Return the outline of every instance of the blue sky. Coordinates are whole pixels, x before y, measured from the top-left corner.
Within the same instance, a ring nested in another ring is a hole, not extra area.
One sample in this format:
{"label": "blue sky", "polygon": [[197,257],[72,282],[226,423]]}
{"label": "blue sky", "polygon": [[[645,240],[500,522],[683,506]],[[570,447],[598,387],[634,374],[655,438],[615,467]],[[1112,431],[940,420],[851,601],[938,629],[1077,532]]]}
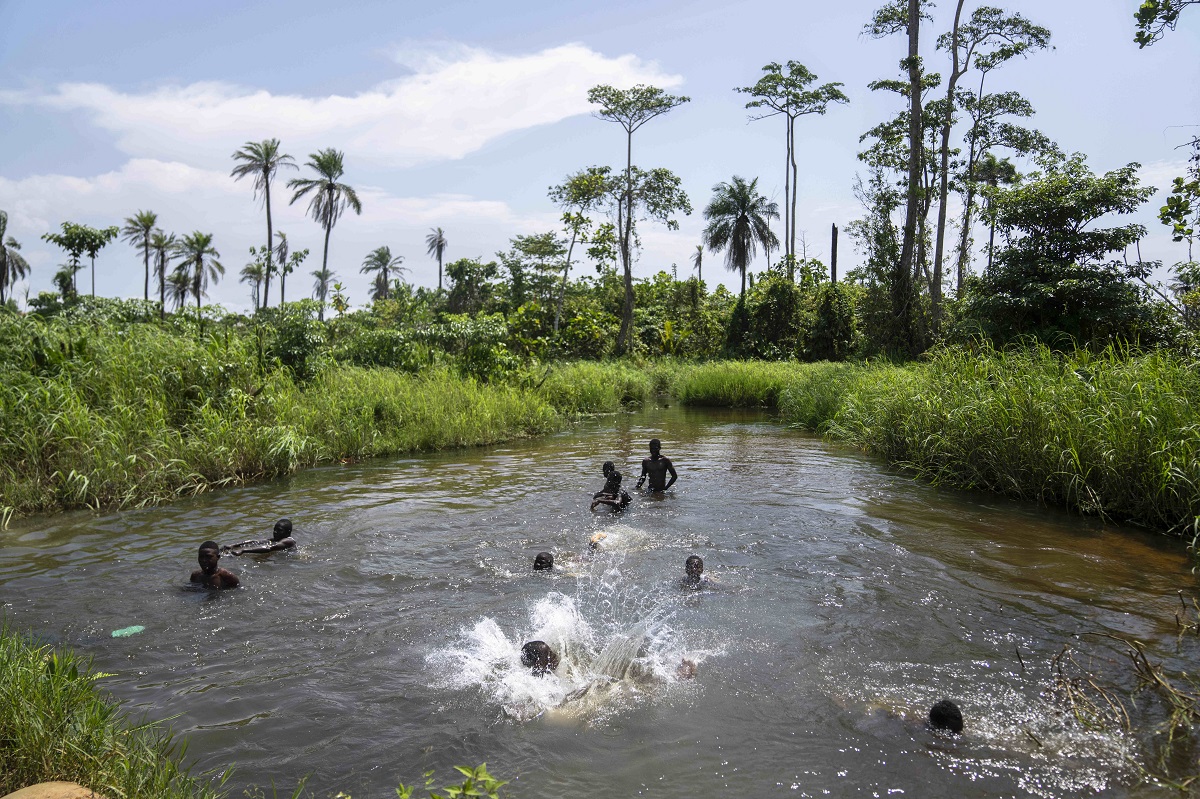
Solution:
{"label": "blue sky", "polygon": [[[812,256],[827,258],[830,224],[844,225],[862,213],[852,194],[859,134],[897,111],[896,98],[868,91],[868,81],[895,76],[906,46],[901,36],[876,41],[860,35],[874,2],[565,2],[523,4],[375,2],[342,5],[312,2],[0,2],[0,206],[33,269],[29,291],[47,290],[62,253],[39,239],[66,219],[104,227],[148,208],[168,232],[211,231],[228,273],[209,297],[231,308],[248,308],[248,288],[236,280],[249,248],[265,240],[265,220],[249,182],[230,179],[231,153],[247,141],[277,136],[300,165],[319,147],[345,151],[346,181],[360,189],[364,214],[344,216],[332,233],[330,261],[356,305],[366,301],[369,279],[358,272],[365,254],[383,244],[404,257],[412,283],[435,285],[437,264],[425,255],[424,235],[439,225],[450,242],[446,258],[493,257],[514,235],[555,229],[558,213],[546,196],[547,187],[585,165],[623,163],[624,139],[618,126],[590,117],[585,90],[594,84],[652,83],[692,97],[692,102],[644,127],[634,138],[634,163],[676,171],[697,210],[675,232],[645,224],[638,277],[677,264],[686,275],[713,185],[734,175],[758,177],[761,191],[782,200],[782,121],[749,122],[736,86],[751,85],[768,61],[800,60],[824,81],[842,81],[852,103],[799,123],[799,221]],[[1144,51],[1132,43],[1135,0],[1014,0],[1002,6],[1051,29],[1053,48],[995,72],[992,89],[1022,91],[1038,111],[1032,123],[1067,150],[1084,152],[1096,172],[1140,161],[1144,181],[1161,188],[1137,218],[1151,230],[1141,254],[1170,263],[1187,257],[1184,245],[1172,243],[1154,215],[1173,176],[1182,173],[1187,152],[1175,148],[1200,129],[1200,11],[1184,15],[1179,29]],[[133,247],[114,241],[96,260],[98,294],[141,296],[141,261]],[[312,253],[305,271],[319,267],[322,232],[279,182],[274,191],[275,228]],[[927,67],[945,73],[944,54],[933,51],[933,35],[947,29],[953,4],[942,0],[923,44]],[[707,257],[705,278],[735,284],[716,256]],[[854,266],[860,256],[844,239],[839,248],[840,272]],[[308,276],[288,281],[290,300],[310,291]]]}

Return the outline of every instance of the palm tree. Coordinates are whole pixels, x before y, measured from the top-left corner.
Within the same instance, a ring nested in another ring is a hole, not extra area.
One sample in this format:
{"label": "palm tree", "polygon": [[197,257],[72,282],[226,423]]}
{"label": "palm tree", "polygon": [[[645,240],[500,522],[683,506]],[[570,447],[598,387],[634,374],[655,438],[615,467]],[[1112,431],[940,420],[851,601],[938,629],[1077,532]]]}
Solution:
{"label": "palm tree", "polygon": [[297,169],[292,156],[280,153],[280,140],[272,138],[258,142],[248,142],[231,156],[238,163],[232,171],[231,176],[238,180],[247,176],[254,176],[254,196],[263,195],[267,219],[267,260],[265,270],[265,280],[262,296],[262,307],[267,307],[270,276],[272,272],[271,248],[273,239],[270,194],[271,181],[277,171],[281,168]]}
{"label": "palm tree", "polygon": [[366,274],[377,273],[372,300],[387,299],[389,295],[390,280],[389,272],[394,271],[401,273],[409,271],[400,265],[404,260],[403,256],[392,256],[389,247],[381,246],[367,255],[363,262],[360,272]]}
{"label": "palm tree", "polygon": [[265,270],[262,261],[257,259],[247,265],[240,271],[240,282],[247,283],[251,285],[251,296],[253,304],[256,309],[259,307],[260,298],[260,294],[263,284]]}
{"label": "palm tree", "polygon": [[698,244],[695,251],[691,257],[692,264],[697,271],[697,280],[702,282],[702,265],[704,246],[703,244]]}
{"label": "palm tree", "polygon": [[314,296],[320,304],[319,311],[319,319],[323,322],[323,314],[326,301],[330,286],[337,276],[335,273],[324,268],[320,270],[316,270],[311,273],[314,278]]}
{"label": "palm tree", "polygon": [[7,294],[18,280],[22,280],[28,276],[30,268],[27,262],[20,253],[20,244],[11,236],[5,239],[8,217],[6,212],[0,210],[0,305],[5,304]]}
{"label": "palm tree", "polygon": [[157,221],[157,215],[150,211],[139,211],[136,215],[125,219],[125,225],[121,232],[123,239],[141,250],[143,255],[145,271],[144,288],[144,298],[147,302],[149,298],[151,237]]}
{"label": "palm tree", "polygon": [[290,247],[286,233],[280,231],[275,234],[279,241],[275,247],[274,254],[276,260],[279,264],[280,280],[280,305],[284,303],[286,277],[290,270],[288,266],[288,257],[290,253]]}
{"label": "palm tree", "polygon": [[173,304],[173,310],[178,313],[186,302],[188,297],[191,293],[191,277],[184,264],[179,264],[166,279],[169,294]]}
{"label": "palm tree", "polygon": [[[993,188],[1001,184],[1010,185],[1017,183],[1021,178],[1015,167],[1007,158],[998,158],[990,152],[984,155],[975,166],[975,179],[980,183],[984,183]],[[995,224],[994,219],[989,226],[988,262],[987,267],[990,272],[993,263]],[[991,205],[990,197],[987,197],[984,216]]]}
{"label": "palm tree", "polygon": [[[327,148],[309,156],[306,166],[315,171],[320,177],[307,179],[296,178],[289,181],[287,186],[295,191],[289,205],[308,194],[312,194],[308,209],[309,215],[325,229],[324,249],[321,273],[328,273],[328,257],[330,231],[347,207],[352,208],[356,214],[361,214],[362,206],[354,189],[347,184],[338,182],[344,172],[343,153],[332,148]],[[323,322],[323,304],[319,316]]]}
{"label": "palm tree", "polygon": [[711,252],[726,250],[726,268],[741,273],[741,294],[744,295],[747,269],[756,254],[758,244],[762,244],[767,251],[778,246],[778,238],[769,230],[769,219],[779,219],[778,205],[757,193],[757,177],[748,183],[738,176],[734,176],[731,183],[719,183],[714,188],[714,195],[704,212],[708,224],[702,235],[704,243]]}
{"label": "palm tree", "polygon": [[167,267],[176,250],[178,242],[174,234],[167,234],[160,230],[155,230],[150,241],[150,249],[154,252],[155,260],[155,274],[160,296],[160,318],[165,318],[165,309],[166,295],[168,284]]}
{"label": "palm tree", "polygon": [[177,245],[175,253],[182,261],[176,269],[184,271],[189,276],[191,292],[196,300],[198,316],[201,306],[201,297],[207,295],[207,288],[210,280],[215,283],[224,275],[225,267],[216,260],[220,255],[212,246],[212,234],[196,231],[181,240]]}
{"label": "palm tree", "polygon": [[438,291],[442,290],[443,258],[447,245],[443,230],[440,226],[436,228],[431,228],[431,232],[426,236],[427,254],[431,257],[436,258],[438,262]]}

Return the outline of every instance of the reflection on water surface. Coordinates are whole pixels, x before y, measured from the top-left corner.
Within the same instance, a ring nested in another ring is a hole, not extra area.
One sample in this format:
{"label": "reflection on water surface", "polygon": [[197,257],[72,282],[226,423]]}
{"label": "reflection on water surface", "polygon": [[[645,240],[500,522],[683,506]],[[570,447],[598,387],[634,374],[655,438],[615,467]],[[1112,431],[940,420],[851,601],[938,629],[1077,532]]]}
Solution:
{"label": "reflection on water surface", "polygon": [[[1129,762],[1138,749],[1121,735],[1086,732],[1047,703],[1052,657],[1071,642],[1101,671],[1124,674],[1119,646],[1096,632],[1138,637],[1175,668],[1195,660],[1195,643],[1175,644],[1176,591],[1196,589],[1183,546],[1041,508],[934,489],[752,413],[658,410],[593,420],[563,435],[498,447],[311,470],[289,480],[207,495],[153,510],[18,521],[0,536],[0,601],[14,624],[93,655],[109,689],[137,714],[174,716],[202,770],[237,764],[233,795],[249,784],[289,786],[307,772],[316,791],[382,797],[429,769],[487,761],[520,797],[769,794],[805,796],[1168,796],[1168,791],[1140,783]],[[242,589],[221,594],[184,590],[200,541],[230,542],[262,534],[282,515],[294,519],[299,552],[222,560],[242,578]],[[631,484],[649,437],[659,437],[681,476],[671,495],[639,498],[621,517],[586,510],[604,460],[614,460]],[[928,706],[945,695],[960,702],[969,728],[959,740],[935,735],[919,722]],[[557,673],[538,679],[519,666],[519,646],[532,638],[550,642],[563,656]],[[701,554],[716,584],[700,592],[680,590],[684,558]],[[533,575],[533,556],[551,550],[559,568]],[[590,553],[586,543],[597,532],[608,533],[599,552]],[[110,632],[135,625],[146,631],[117,639]]]}

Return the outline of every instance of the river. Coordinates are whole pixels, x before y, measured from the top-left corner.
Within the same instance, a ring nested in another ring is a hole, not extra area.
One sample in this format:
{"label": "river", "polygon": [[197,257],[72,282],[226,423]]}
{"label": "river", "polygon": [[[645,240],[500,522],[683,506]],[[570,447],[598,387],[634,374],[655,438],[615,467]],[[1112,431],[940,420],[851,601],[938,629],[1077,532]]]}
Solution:
{"label": "river", "polygon": [[[135,717],[166,718],[189,739],[188,757],[202,772],[236,765],[230,795],[273,783],[285,796],[305,773],[316,795],[386,796],[431,768],[448,780],[453,765],[487,762],[514,797],[747,796],[845,797],[1178,796],[1138,778],[1139,736],[1083,727],[1054,700],[1055,658],[1069,644],[1078,667],[1112,684],[1133,685],[1123,646],[1106,635],[1138,638],[1169,668],[1190,668],[1200,648],[1196,634],[1176,640],[1177,591],[1194,597],[1197,582],[1182,543],[1029,504],[930,487],[849,450],[773,423],[766,414],[670,408],[592,419],[563,434],[508,445],[313,469],[284,480],[204,494],[159,508],[17,520],[0,535],[0,604],[11,625],[93,656],[98,669],[115,674],[101,682]],[[199,543],[268,536],[274,519],[287,516],[296,524],[297,552],[221,560],[241,578],[241,588],[219,594],[187,587]],[[665,498],[638,497],[623,516],[588,511],[588,498],[602,486],[601,463],[613,459],[632,485],[649,438],[661,438],[681,477]],[[519,666],[518,649],[532,638],[548,641],[563,657],[556,675],[537,679]],[[943,696],[962,706],[967,731],[961,738],[932,733],[919,720]],[[684,559],[701,555],[713,583],[699,592],[680,589]],[[559,568],[534,575],[530,563],[540,550],[553,551]],[[145,632],[120,639],[110,633],[133,624]],[[601,531],[607,535],[594,555],[586,542]]]}

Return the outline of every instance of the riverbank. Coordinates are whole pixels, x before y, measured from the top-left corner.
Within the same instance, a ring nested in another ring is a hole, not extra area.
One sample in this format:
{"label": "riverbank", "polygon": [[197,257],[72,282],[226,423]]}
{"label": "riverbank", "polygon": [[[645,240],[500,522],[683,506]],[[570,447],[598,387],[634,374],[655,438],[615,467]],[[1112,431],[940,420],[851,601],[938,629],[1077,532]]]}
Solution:
{"label": "riverbank", "polygon": [[1044,348],[1010,351],[947,349],[904,367],[882,363],[708,362],[574,362],[528,367],[487,383],[439,364],[414,373],[327,360],[312,366],[308,378],[264,358],[253,336],[227,330],[197,336],[146,323],[122,326],[56,324],[12,326],[0,364],[0,517],[81,508],[142,506],[223,486],[284,475],[315,464],[495,443],[557,431],[581,414],[613,412],[668,394],[684,406],[776,407],[784,421],[852,445],[939,485],[991,491],[1119,520],[1194,541],[1200,529],[1200,380],[1190,362],[1166,353],[1054,353]]}
{"label": "riverbank", "polygon": [[154,797],[161,799],[220,799],[219,777],[210,782],[193,777],[181,764],[186,748],[160,725],[138,723],[127,717],[116,704],[102,696],[96,684],[104,675],[94,672],[89,661],[70,652],[34,643],[4,626],[0,628],[0,759],[0,796],[44,781],[59,780],[75,782],[109,796]]}

